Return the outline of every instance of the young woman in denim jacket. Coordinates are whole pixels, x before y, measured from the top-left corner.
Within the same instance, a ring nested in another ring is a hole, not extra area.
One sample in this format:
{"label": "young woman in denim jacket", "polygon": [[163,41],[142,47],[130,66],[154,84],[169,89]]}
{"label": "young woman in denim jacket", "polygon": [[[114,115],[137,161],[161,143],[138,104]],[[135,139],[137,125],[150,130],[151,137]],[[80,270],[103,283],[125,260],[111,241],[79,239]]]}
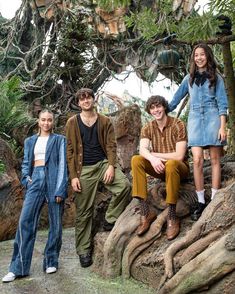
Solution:
{"label": "young woman in denim jacket", "polygon": [[193,163],[194,179],[198,201],[197,205],[191,210],[191,219],[197,220],[205,207],[204,187],[203,166],[204,157],[202,149],[209,148],[212,171],[212,200],[221,183],[221,174],[220,159],[222,151],[222,147],[226,142],[226,118],[228,105],[225,87],[223,79],[216,69],[216,65],[211,48],[205,44],[199,44],[194,47],[191,58],[190,72],[183,80],[169,105],[170,112],[174,110],[187,93],[190,97],[190,107],[188,119],[188,146],[191,147],[193,158]]}
{"label": "young woman in denim jacket", "polygon": [[62,242],[62,217],[64,204],[64,200],[67,196],[67,181],[66,148],[66,140],[64,136],[52,133],[54,120],[53,113],[48,110],[43,110],[39,115],[39,134],[31,136],[25,140],[24,147],[24,157],[22,165],[22,183],[26,189],[25,197],[21,213],[14,243],[14,250],[8,274],[1,280],[4,282],[10,282],[19,277],[23,277],[29,275],[30,268],[40,212],[46,201],[48,205],[49,227],[48,240],[44,252],[43,269],[48,274],[56,272],[58,268],[58,260]]}

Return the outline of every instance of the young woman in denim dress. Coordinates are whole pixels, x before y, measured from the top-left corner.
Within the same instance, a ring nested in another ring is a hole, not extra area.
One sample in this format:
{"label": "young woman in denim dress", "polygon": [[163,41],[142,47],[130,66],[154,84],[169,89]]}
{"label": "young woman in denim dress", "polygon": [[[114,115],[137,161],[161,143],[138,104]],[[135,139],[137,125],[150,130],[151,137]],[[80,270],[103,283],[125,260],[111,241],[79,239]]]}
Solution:
{"label": "young woman in denim dress", "polygon": [[221,185],[221,174],[220,159],[222,151],[222,147],[226,142],[226,118],[228,105],[226,92],[223,78],[217,73],[215,60],[211,48],[205,44],[199,44],[194,47],[191,57],[190,73],[184,78],[182,82],[169,105],[170,112],[174,110],[187,93],[190,97],[190,107],[188,119],[188,145],[191,149],[193,157],[193,165],[194,179],[198,201],[197,205],[192,209],[191,216],[192,220],[197,220],[205,207],[204,187],[203,164],[204,158],[202,149],[209,148],[212,171],[212,177],[211,200]]}
{"label": "young woman in denim dress", "polygon": [[26,189],[25,197],[21,213],[14,243],[14,247],[13,254],[8,274],[2,278],[2,282],[11,282],[16,279],[14,278],[28,276],[29,274],[39,218],[42,207],[45,202],[48,204],[49,230],[47,243],[44,252],[43,269],[47,274],[55,273],[58,268],[58,260],[62,242],[62,217],[64,204],[64,200],[67,196],[67,184],[68,180],[67,176],[66,153],[66,140],[64,136],[52,133],[54,118],[53,113],[48,110],[43,110],[39,115],[39,134],[31,136],[25,140],[24,147],[24,157],[22,165],[22,183]]}

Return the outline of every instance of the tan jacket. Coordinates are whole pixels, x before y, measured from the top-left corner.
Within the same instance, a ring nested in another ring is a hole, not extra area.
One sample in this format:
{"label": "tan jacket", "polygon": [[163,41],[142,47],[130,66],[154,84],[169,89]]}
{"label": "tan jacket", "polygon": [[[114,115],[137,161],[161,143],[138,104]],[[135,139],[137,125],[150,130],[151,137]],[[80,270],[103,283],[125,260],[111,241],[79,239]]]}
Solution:
{"label": "tan jacket", "polygon": [[[67,148],[67,157],[68,167],[71,179],[76,178],[80,178],[82,168],[83,156],[83,148],[81,136],[79,127],[77,119],[77,115],[75,115],[68,119],[66,126]],[[109,118],[105,116],[98,113],[98,123],[97,127],[98,133],[98,137],[100,144],[104,151],[108,160],[109,164],[115,166],[116,162],[116,143],[114,129],[112,124]]]}

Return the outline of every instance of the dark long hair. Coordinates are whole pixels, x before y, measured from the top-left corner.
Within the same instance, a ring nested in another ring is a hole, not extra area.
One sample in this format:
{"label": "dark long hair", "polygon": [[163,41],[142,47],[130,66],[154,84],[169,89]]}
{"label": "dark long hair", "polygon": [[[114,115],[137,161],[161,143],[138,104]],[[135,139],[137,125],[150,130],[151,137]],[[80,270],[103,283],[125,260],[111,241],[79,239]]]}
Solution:
{"label": "dark long hair", "polygon": [[216,85],[217,78],[216,74],[217,72],[216,67],[217,69],[217,64],[216,64],[212,50],[208,45],[204,43],[200,43],[193,48],[193,51],[191,55],[190,66],[190,86],[192,87],[193,84],[195,79],[195,73],[196,73],[198,69],[195,63],[194,58],[195,54],[195,50],[198,48],[200,48],[204,49],[207,60],[207,72],[210,83],[209,87],[211,88],[211,87]]}

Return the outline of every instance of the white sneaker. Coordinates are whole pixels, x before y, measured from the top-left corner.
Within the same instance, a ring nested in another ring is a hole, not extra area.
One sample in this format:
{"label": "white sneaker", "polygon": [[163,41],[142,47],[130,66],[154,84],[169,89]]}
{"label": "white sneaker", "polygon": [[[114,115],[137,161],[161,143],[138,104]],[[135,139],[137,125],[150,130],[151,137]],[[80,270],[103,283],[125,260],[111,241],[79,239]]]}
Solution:
{"label": "white sneaker", "polygon": [[10,282],[14,281],[16,277],[14,273],[12,272],[10,272],[2,278],[2,282]]}
{"label": "white sneaker", "polygon": [[49,267],[46,269],[46,273],[49,274],[55,273],[57,270],[57,268],[55,267]]}

